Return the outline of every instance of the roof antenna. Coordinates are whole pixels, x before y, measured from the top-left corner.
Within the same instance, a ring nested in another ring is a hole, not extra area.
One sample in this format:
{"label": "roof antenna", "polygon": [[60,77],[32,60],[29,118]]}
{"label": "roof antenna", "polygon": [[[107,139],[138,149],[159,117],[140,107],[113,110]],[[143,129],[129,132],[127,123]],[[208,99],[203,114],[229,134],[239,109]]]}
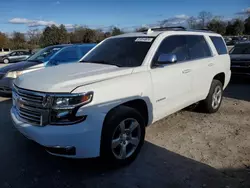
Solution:
{"label": "roof antenna", "polygon": [[150,27],[147,31],[147,34],[149,34],[153,33],[153,29],[152,31]]}

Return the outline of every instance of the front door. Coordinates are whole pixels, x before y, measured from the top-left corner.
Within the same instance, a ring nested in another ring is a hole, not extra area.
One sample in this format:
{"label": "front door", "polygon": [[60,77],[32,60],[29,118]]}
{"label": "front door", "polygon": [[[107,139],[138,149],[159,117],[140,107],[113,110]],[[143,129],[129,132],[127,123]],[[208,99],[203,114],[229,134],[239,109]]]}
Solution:
{"label": "front door", "polygon": [[[189,64],[189,56],[185,36],[167,36],[163,41],[157,51],[153,59],[153,63],[151,71],[151,75],[153,86],[154,102],[154,117],[156,120],[164,117],[170,114],[183,108],[189,104],[191,97],[191,86],[192,70]],[[177,62],[172,64],[168,64],[164,66],[157,66],[157,60],[160,54],[175,54],[177,58]]]}

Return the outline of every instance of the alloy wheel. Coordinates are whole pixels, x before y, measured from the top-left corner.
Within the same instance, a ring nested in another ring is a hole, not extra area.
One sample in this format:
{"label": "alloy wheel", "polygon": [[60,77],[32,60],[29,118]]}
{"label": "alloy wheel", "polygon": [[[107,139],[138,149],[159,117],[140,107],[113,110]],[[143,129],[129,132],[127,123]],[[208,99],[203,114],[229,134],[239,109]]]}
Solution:
{"label": "alloy wheel", "polygon": [[117,159],[125,159],[129,157],[134,153],[138,146],[140,142],[141,136],[141,129],[140,125],[136,119],[132,118],[127,118],[129,119],[126,119],[121,122],[120,123],[115,130],[112,139],[111,147],[114,155]]}

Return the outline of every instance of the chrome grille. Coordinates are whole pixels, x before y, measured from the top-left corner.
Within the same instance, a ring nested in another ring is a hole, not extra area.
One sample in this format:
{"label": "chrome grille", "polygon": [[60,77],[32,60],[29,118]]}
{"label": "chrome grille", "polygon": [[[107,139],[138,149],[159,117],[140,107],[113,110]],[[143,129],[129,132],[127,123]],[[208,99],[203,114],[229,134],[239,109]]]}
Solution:
{"label": "chrome grille", "polygon": [[38,92],[35,92],[19,88],[17,86],[13,86],[13,105],[17,113],[18,117],[21,121],[29,123],[33,125],[36,125],[43,126],[49,123],[49,120],[50,110],[49,106],[46,106],[47,103],[45,103],[47,98],[46,94]]}
{"label": "chrome grille", "polygon": [[19,88],[18,89],[15,85],[14,87],[14,90],[16,93],[17,94],[22,98],[22,100],[27,102],[30,103],[38,105],[41,105],[42,107],[43,99],[45,96],[45,94],[38,93],[26,90]]}

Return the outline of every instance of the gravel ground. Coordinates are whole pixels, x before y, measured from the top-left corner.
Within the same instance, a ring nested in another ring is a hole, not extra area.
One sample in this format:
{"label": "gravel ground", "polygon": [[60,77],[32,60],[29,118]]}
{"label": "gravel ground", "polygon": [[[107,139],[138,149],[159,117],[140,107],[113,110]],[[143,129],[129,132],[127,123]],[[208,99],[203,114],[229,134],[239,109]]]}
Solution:
{"label": "gravel ground", "polygon": [[243,187],[250,188],[250,87],[249,83],[236,82],[230,85],[226,91],[223,103],[219,112],[215,114],[209,115],[195,112],[183,111],[176,113],[154,124],[147,128],[146,141],[141,153],[135,162],[127,167],[119,169],[110,169],[108,165],[102,163],[96,159],[74,160],[60,158],[49,155],[39,146],[23,137],[13,126],[10,119],[9,110],[11,106],[11,100],[4,98],[0,98],[0,167],[0,187],[28,187],[26,188],[37,187],[43,188],[48,187],[82,187],[95,187],[144,188],[161,187],[178,188],[187,187],[194,188],[198,187],[225,188]]}

